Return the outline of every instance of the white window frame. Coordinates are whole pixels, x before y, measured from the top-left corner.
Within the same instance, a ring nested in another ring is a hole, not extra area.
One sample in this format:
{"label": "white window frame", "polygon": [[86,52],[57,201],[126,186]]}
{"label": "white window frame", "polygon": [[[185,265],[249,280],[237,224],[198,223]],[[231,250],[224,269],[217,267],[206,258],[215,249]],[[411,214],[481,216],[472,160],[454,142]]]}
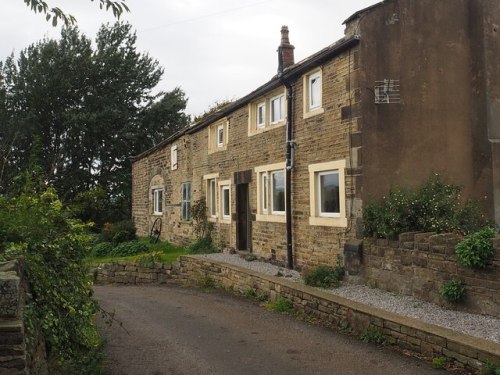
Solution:
{"label": "white window frame", "polygon": [[[153,214],[156,215],[162,215],[163,213],[164,192],[164,189],[155,187],[156,188],[152,188],[153,202]],[[161,195],[161,201],[159,198]]]}
{"label": "white window frame", "polygon": [[[285,98],[284,94],[280,94],[271,98],[270,101],[269,120],[271,125],[277,124],[283,121],[284,119],[284,102],[285,102],[284,98]],[[279,100],[280,117],[276,119],[274,115],[275,111],[274,102]]]}
{"label": "white window frame", "polygon": [[[285,211],[273,211],[273,201],[272,174],[278,172],[283,172],[285,192],[285,205],[286,205],[286,179],[285,162],[281,162],[257,167],[253,168],[256,174],[257,188],[257,209],[256,220],[261,221],[285,223],[286,219],[285,214],[286,210],[286,206],[285,207]],[[265,201],[267,204],[267,208],[264,203]]]}
{"label": "white window frame", "polygon": [[[191,219],[191,214],[190,210],[191,206],[191,182],[185,182],[181,184],[181,220],[184,221],[190,221]],[[185,217],[184,212],[187,212],[186,216]],[[185,209],[186,205],[187,207],[185,211]]]}
{"label": "white window frame", "polygon": [[323,198],[321,192],[321,177],[323,176],[336,174],[339,179],[339,191],[340,189],[340,184],[339,171],[337,170],[327,170],[329,171],[325,171],[316,173],[316,177],[317,181],[316,180],[317,190],[317,210],[318,216],[323,217],[340,217],[340,190],[339,193],[339,211],[338,213],[328,212],[323,212],[321,207],[322,199]]}
{"label": "white window frame", "polygon": [[219,126],[218,124],[216,131],[217,147],[219,148],[224,146],[225,142],[225,133],[224,129],[225,125],[224,124],[220,124]]}
{"label": "white window frame", "polygon": [[[308,169],[309,171],[310,199],[310,210],[309,225],[340,227],[347,227],[346,206],[345,177],[346,159],[309,165]],[[339,213],[321,213],[321,206],[320,176],[333,172],[338,173],[339,183]]]}
{"label": "white window frame", "polygon": [[[207,213],[209,221],[216,221],[218,214],[218,185],[217,183],[219,176],[218,172],[213,174],[203,175],[203,179],[205,182],[205,195],[207,207],[208,212]],[[212,188],[213,190],[215,195],[212,194]]]}
{"label": "white window frame", "polygon": [[173,145],[172,147],[171,145],[171,170],[177,170],[178,166],[177,155],[177,149],[178,149],[177,145]]}
{"label": "white window frame", "polygon": [[[318,68],[308,73],[303,76],[303,113],[304,119],[323,113],[324,113],[323,102],[323,78],[322,69]],[[313,102],[313,96],[314,90],[313,83],[315,82],[318,84],[317,89],[318,97],[317,102]]]}
{"label": "white window frame", "polygon": [[[218,183],[219,187],[219,191],[220,197],[219,201],[220,205],[220,216],[221,222],[230,223],[231,219],[231,197],[230,180],[224,180],[226,181],[221,181]],[[228,193],[228,213],[226,216],[225,211],[225,207],[226,209],[224,198],[224,192],[227,191]]]}
{"label": "white window frame", "polygon": [[269,174],[270,185],[269,194],[271,199],[270,200],[270,205],[271,213],[274,215],[285,215],[286,209],[281,211],[275,210],[274,207],[274,192],[275,190],[274,175],[278,174],[282,174],[283,176],[283,191],[284,207],[286,203],[285,185],[286,187],[285,178],[286,180],[285,171],[283,170],[277,170],[275,171],[271,171]]}
{"label": "white window frame", "polygon": [[[266,102],[264,101],[259,103],[256,106],[256,127],[260,129],[265,128],[266,122]],[[260,110],[262,110],[262,116],[258,116],[260,115]],[[259,122],[259,120],[260,119],[263,121]]]}

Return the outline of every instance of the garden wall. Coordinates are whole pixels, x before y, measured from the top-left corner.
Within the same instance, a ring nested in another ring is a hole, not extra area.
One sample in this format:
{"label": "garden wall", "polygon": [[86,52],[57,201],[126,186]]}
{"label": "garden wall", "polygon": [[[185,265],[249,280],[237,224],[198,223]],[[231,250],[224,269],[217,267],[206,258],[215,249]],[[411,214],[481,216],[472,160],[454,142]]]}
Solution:
{"label": "garden wall", "polygon": [[454,254],[456,245],[460,240],[459,236],[452,234],[418,233],[404,233],[399,236],[399,241],[390,241],[383,239],[364,239],[361,266],[361,275],[364,282],[375,287],[402,294],[411,295],[423,300],[442,305],[446,304],[438,291],[445,281],[455,279],[465,284],[466,290],[466,298],[464,302],[452,307],[471,312],[485,314],[500,317],[500,238],[494,238],[495,251],[492,265],[483,270],[473,270],[461,267],[457,262]]}
{"label": "garden wall", "polygon": [[315,318],[332,327],[356,334],[363,332],[368,327],[377,327],[384,335],[388,343],[429,359],[437,357],[446,357],[454,361],[457,366],[469,366],[477,369],[486,361],[500,363],[500,346],[496,343],[473,337],[406,317],[401,316],[373,307],[345,299],[326,292],[281,278],[262,274],[240,267],[193,256],[180,256],[180,272],[188,280],[199,282],[210,278],[219,286],[243,293],[250,289],[254,290],[257,295],[261,293],[268,293],[271,300],[285,298],[293,302],[294,309]]}
{"label": "garden wall", "polygon": [[176,281],[181,281],[184,277],[180,273],[179,263],[167,264],[160,263],[147,266],[133,262],[123,261],[114,261],[116,262],[99,264],[92,270],[94,279],[98,283],[138,284],[150,284],[155,283],[162,284],[167,282],[167,280]]}

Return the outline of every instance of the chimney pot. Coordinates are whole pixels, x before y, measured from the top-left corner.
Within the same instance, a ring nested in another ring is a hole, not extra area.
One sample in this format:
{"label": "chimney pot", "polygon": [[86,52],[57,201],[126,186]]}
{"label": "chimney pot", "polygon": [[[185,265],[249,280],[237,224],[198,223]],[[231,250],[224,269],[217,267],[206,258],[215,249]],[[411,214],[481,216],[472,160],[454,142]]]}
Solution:
{"label": "chimney pot", "polygon": [[283,69],[294,64],[294,46],[290,44],[289,39],[289,33],[288,26],[283,25],[281,29],[281,42],[279,50],[281,49]]}

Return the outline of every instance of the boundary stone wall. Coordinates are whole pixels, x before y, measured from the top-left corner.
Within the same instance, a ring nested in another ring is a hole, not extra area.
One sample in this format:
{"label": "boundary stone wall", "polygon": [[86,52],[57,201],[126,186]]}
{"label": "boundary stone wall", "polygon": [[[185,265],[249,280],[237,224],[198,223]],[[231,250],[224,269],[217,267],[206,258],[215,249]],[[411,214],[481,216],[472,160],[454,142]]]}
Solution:
{"label": "boundary stone wall", "polygon": [[378,327],[385,336],[389,344],[429,359],[436,357],[445,357],[455,362],[456,365],[478,369],[487,361],[500,364],[500,347],[497,343],[459,333],[451,330],[392,313],[376,308],[342,298],[329,293],[281,278],[257,273],[240,267],[193,256],[180,256],[180,271],[185,280],[195,281],[205,277],[210,277],[221,287],[230,288],[243,293],[250,288],[259,293],[265,292],[269,294],[271,300],[285,298],[293,302],[295,309],[301,312],[314,317],[330,326],[339,328],[349,326],[353,334],[358,334],[369,327]]}
{"label": "boundary stone wall", "polygon": [[159,263],[151,266],[145,266],[134,262],[122,261],[114,261],[116,262],[99,264],[92,271],[94,280],[98,283],[138,284],[164,284],[169,280],[173,282],[178,282],[185,278],[180,273],[180,267],[178,263],[168,264],[163,264]]}
{"label": "boundary stone wall", "polygon": [[458,263],[454,254],[460,238],[454,234],[416,233],[404,233],[399,236],[399,241],[391,241],[384,239],[364,239],[361,266],[361,273],[364,283],[389,291],[409,295],[437,304],[448,305],[439,294],[440,287],[448,280],[458,280],[465,284],[466,290],[466,298],[464,303],[453,305],[453,308],[475,313],[485,314],[500,317],[500,236],[494,239],[495,252],[491,266],[483,270],[474,270],[462,267]]}

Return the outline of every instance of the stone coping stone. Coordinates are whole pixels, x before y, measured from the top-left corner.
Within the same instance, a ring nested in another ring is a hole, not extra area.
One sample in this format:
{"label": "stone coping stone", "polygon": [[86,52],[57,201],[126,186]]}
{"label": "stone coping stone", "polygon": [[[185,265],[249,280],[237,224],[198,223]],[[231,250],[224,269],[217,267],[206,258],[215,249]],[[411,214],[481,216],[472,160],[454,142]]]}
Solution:
{"label": "stone coping stone", "polygon": [[219,264],[227,268],[280,285],[287,288],[296,290],[327,301],[344,306],[352,310],[417,330],[435,336],[441,337],[449,342],[455,343],[492,356],[496,358],[500,358],[500,344],[480,338],[471,336],[409,317],[403,316],[372,306],[364,304],[325,292],[313,287],[290,281],[279,277],[264,274],[235,265],[220,261],[216,261],[209,259],[201,259],[194,256],[182,255],[181,257],[191,259],[197,262]]}

